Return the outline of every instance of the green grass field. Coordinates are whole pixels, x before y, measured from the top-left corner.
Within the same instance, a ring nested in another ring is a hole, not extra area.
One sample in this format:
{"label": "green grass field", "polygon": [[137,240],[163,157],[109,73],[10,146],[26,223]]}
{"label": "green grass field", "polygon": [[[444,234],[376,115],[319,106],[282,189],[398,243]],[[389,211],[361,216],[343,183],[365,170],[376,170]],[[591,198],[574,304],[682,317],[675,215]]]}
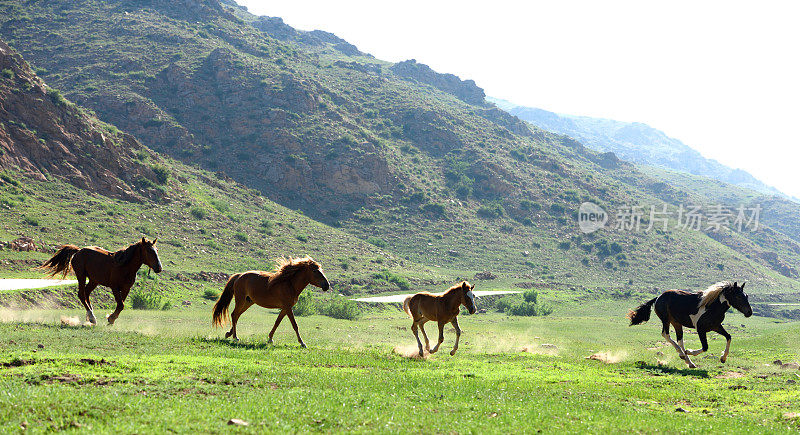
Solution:
{"label": "green grass field", "polygon": [[[210,305],[164,311],[125,311],[115,326],[61,327],[60,316],[83,316],[78,310],[0,312],[0,431],[11,434],[23,427],[35,432],[58,430],[135,433],[166,432],[220,432],[229,430],[228,419],[241,418],[250,424],[238,429],[256,432],[304,432],[327,431],[451,433],[563,431],[616,432],[797,432],[800,420],[786,416],[800,411],[799,371],[775,367],[772,360],[799,361],[797,340],[800,324],[730,314],[726,324],[734,339],[727,365],[717,361],[725,341],[713,337],[709,355],[694,358],[700,369],[688,370],[661,338],[656,324],[628,328],[622,313],[633,301],[582,307],[575,313],[600,312],[604,315],[569,314],[570,306],[547,317],[521,318],[496,314],[462,315],[460,322],[464,332],[458,354],[448,356],[455,335],[448,326],[443,351],[425,359],[407,358],[416,348],[406,315],[394,307],[372,310],[356,322],[316,316],[297,318],[308,349],[299,349],[288,321],[279,328],[274,346],[265,343],[274,318],[274,312],[253,307],[240,320],[238,343],[221,340],[224,331],[210,328]],[[698,347],[697,337],[689,334],[686,347]],[[607,362],[585,358],[602,352]],[[435,327],[429,323],[427,331],[435,337]]]}

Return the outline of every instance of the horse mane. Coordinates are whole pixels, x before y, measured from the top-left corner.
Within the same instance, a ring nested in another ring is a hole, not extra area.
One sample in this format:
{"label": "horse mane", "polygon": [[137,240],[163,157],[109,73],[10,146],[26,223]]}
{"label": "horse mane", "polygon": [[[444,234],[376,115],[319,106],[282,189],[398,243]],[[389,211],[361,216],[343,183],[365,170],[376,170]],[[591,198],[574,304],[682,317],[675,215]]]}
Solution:
{"label": "horse mane", "polygon": [[711,303],[717,299],[722,293],[726,289],[733,286],[732,282],[726,281],[722,281],[714,284],[710,286],[705,290],[700,293],[701,297],[701,301],[698,307],[703,307]]}
{"label": "horse mane", "polygon": [[112,254],[113,259],[121,266],[127,265],[132,259],[135,253],[141,242],[138,242],[131,245],[126,248],[121,249],[117,251]]}
{"label": "horse mane", "polygon": [[455,285],[454,285],[447,290],[441,293],[432,293],[427,291],[423,291],[416,293],[419,294],[424,294],[430,296],[438,297],[442,297],[453,291],[461,290],[462,284],[467,281],[462,281]]}
{"label": "horse mane", "polygon": [[297,258],[295,258],[291,257],[280,257],[276,259],[276,265],[271,277],[270,281],[278,281],[289,280],[302,270],[308,267],[320,267],[319,263],[308,256]]}

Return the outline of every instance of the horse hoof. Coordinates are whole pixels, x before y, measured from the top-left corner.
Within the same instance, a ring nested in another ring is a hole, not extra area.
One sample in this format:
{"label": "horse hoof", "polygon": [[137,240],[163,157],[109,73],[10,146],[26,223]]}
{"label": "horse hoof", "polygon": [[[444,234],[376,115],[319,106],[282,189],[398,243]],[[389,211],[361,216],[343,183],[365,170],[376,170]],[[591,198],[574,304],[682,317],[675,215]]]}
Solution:
{"label": "horse hoof", "polygon": [[454,356],[456,352],[456,350],[452,350],[450,353],[451,356]]}
{"label": "horse hoof", "polygon": [[725,363],[726,362],[726,358],[725,357],[721,357],[720,360],[721,363]]}
{"label": "horse hoof", "polygon": [[301,348],[307,348],[306,344],[304,343],[300,343]]}
{"label": "horse hoof", "polygon": [[271,337],[269,340],[268,338],[267,344],[273,344],[273,340]]}

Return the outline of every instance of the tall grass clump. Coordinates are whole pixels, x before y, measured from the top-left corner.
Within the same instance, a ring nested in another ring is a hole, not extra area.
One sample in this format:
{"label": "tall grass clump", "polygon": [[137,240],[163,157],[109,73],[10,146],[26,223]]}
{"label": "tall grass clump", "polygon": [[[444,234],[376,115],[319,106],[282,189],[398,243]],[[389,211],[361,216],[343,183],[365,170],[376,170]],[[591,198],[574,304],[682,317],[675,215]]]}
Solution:
{"label": "tall grass clump", "polygon": [[297,303],[293,306],[293,313],[298,316],[307,316],[312,315],[316,313],[316,306],[314,298],[312,293],[308,292],[304,292],[299,295]]}
{"label": "tall grass clump", "polygon": [[336,297],[328,301],[323,302],[318,308],[319,313],[326,316],[338,319],[355,320],[361,316],[361,310],[355,302],[343,297]]}

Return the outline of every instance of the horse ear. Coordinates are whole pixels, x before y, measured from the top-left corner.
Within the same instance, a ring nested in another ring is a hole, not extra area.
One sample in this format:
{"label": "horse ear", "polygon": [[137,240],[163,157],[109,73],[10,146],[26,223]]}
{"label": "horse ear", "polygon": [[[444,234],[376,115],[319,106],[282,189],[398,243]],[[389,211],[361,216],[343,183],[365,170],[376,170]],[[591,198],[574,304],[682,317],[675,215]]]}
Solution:
{"label": "horse ear", "polygon": [[743,282],[740,288],[743,289],[746,283],[744,282]]}
{"label": "horse ear", "polygon": [[146,243],[146,238],[144,237],[142,237],[141,242],[142,244]]}
{"label": "horse ear", "polygon": [[152,245],[155,245],[157,242],[158,238],[156,238],[152,241]]}
{"label": "horse ear", "polygon": [[470,287],[470,289],[474,289],[475,285],[476,284],[472,284]]}
{"label": "horse ear", "polygon": [[738,282],[734,282],[733,287],[737,287],[738,286]]}
{"label": "horse ear", "polygon": [[462,289],[467,290],[469,287],[466,281],[463,281],[462,284]]}

